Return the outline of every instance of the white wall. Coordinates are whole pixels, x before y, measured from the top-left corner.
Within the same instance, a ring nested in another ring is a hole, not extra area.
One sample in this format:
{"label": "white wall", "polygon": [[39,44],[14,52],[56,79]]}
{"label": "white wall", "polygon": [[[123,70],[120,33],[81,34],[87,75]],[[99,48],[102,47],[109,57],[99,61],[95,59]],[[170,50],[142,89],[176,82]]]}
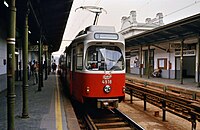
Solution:
{"label": "white wall", "polygon": [[0,93],[3,90],[5,90],[7,86],[7,63],[4,66],[4,58],[6,61],[7,62],[7,40],[6,42],[7,34],[7,30],[6,32],[7,27],[6,23],[2,17],[0,17]]}
{"label": "white wall", "polygon": [[7,34],[6,29],[6,25],[2,20],[0,23],[0,75],[5,74],[6,74],[7,70],[6,72],[6,66],[8,66],[3,64],[3,61],[5,58],[7,63],[7,45],[6,36]]}
{"label": "white wall", "polygon": [[[170,53],[166,51],[156,48],[155,47],[154,54],[154,69],[157,69],[157,65],[158,67],[157,63],[157,59],[163,58],[167,58],[167,71],[169,68],[169,61],[171,64],[171,68],[172,66],[171,70],[175,70],[175,54],[173,49],[170,50]],[[163,48],[167,49],[164,45]]]}

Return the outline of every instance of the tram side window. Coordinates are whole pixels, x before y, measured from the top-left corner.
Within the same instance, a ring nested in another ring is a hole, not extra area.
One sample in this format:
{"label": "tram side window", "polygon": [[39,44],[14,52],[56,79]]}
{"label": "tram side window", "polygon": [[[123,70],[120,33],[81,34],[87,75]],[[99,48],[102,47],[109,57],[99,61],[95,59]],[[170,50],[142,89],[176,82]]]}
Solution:
{"label": "tram side window", "polygon": [[67,68],[70,68],[70,62],[71,64],[70,60],[72,59],[68,56],[67,57]]}
{"label": "tram side window", "polygon": [[79,44],[77,47],[77,53],[76,57],[77,59],[76,64],[77,62],[76,67],[77,70],[82,70],[83,68],[83,44]]}
{"label": "tram side window", "polygon": [[98,54],[98,52],[94,49],[96,48],[90,47],[90,49],[88,49],[87,60],[87,69],[98,70],[97,62]]}
{"label": "tram side window", "polygon": [[77,65],[76,69],[78,70],[82,70],[83,66],[83,61],[82,63],[83,59],[83,55],[81,54],[77,54]]}

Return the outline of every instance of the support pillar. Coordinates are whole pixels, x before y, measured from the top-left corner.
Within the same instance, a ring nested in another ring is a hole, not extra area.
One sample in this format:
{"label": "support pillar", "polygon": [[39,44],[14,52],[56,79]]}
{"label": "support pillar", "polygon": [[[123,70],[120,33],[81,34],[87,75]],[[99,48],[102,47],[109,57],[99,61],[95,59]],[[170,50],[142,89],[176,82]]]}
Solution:
{"label": "support pillar", "polygon": [[198,82],[197,86],[200,87],[200,33],[198,36],[198,44],[197,42],[198,46],[197,50],[198,54],[198,58],[197,61],[198,59],[197,63],[197,67],[198,65],[197,70],[197,82]]}
{"label": "support pillar", "polygon": [[47,55],[47,50],[45,50],[45,60],[44,64],[45,74],[45,79],[46,81],[48,77],[47,70],[47,64],[48,60]]}
{"label": "support pillar", "polygon": [[9,12],[8,19],[9,17],[8,23],[7,48],[7,130],[15,130],[15,99],[16,95],[15,94],[15,47],[16,25],[16,13],[15,0],[10,0],[9,3]]}
{"label": "support pillar", "polygon": [[23,93],[22,91],[23,97],[23,103],[22,114],[22,118],[26,118],[30,117],[28,115],[28,91],[27,93],[28,87],[28,68],[27,70],[28,66],[28,21],[29,9],[28,9],[26,14],[25,17],[24,33],[23,48]]}
{"label": "support pillar", "polygon": [[51,69],[51,54],[48,50],[48,55],[47,53],[48,57],[48,75],[50,75]]}
{"label": "support pillar", "polygon": [[169,55],[168,66],[168,79],[172,78],[169,76],[171,76],[171,72],[170,74],[172,68],[171,67],[171,60],[170,62],[171,57],[170,52],[171,54],[170,49],[170,44],[169,42],[169,47],[168,51],[167,51]]}
{"label": "support pillar", "polygon": [[41,87],[44,87],[43,82],[43,41],[41,41],[41,56],[40,67],[39,65],[40,69],[40,77],[41,83]]}
{"label": "support pillar", "polygon": [[42,64],[41,57],[42,49],[41,51],[42,47],[42,38],[41,36],[39,43],[38,47],[39,45],[38,49],[39,47],[38,51],[38,55],[39,59],[38,58],[39,62],[38,60],[39,64],[39,72],[38,73],[39,77],[38,90],[39,91],[43,90],[41,89],[42,87],[42,80],[41,75],[42,77],[41,72],[42,65],[41,62]]}
{"label": "support pillar", "polygon": [[19,69],[18,64],[18,55],[15,55],[16,61],[15,59],[16,63],[15,61],[16,68],[15,79],[15,81],[18,81],[19,74],[19,70],[18,67]]}
{"label": "support pillar", "polygon": [[141,79],[142,77],[142,71],[143,67],[142,62],[142,44],[140,47],[140,66],[139,71]]}
{"label": "support pillar", "polygon": [[150,45],[148,45],[148,59],[147,72],[147,76],[149,80],[150,77]]}
{"label": "support pillar", "polygon": [[182,39],[181,44],[180,57],[180,83],[183,84],[183,49],[184,39]]}

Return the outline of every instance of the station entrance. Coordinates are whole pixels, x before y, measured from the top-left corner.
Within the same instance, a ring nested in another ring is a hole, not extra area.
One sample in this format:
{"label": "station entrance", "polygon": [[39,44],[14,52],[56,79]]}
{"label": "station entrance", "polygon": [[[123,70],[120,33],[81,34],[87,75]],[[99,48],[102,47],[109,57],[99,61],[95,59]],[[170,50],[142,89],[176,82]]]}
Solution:
{"label": "station entrance", "polygon": [[[195,71],[196,57],[194,56],[184,56],[183,59],[183,78],[195,78]],[[176,58],[175,66],[176,64],[176,69],[175,67],[176,73],[176,79],[180,79],[180,57],[176,57],[175,60]]]}

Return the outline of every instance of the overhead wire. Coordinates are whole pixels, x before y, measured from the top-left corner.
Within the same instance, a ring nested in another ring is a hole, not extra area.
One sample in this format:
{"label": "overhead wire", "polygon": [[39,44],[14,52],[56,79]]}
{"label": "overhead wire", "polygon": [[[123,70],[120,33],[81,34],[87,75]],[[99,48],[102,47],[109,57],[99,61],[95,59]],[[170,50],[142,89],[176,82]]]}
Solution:
{"label": "overhead wire", "polygon": [[[86,21],[88,19],[86,19],[87,18],[90,17],[91,13],[90,13],[88,14],[87,14],[86,18],[84,19],[83,20],[79,20],[80,18],[81,17],[77,17],[76,16],[75,21],[72,25],[71,27],[70,25],[70,30],[74,32],[70,32],[73,33],[74,33],[78,30],[80,30],[82,24],[83,25]],[[196,0],[196,1],[186,6],[174,11],[169,13],[169,14],[164,15],[163,18],[165,18],[178,12],[188,8],[196,4],[200,3],[200,1],[198,0],[198,1]],[[140,7],[138,10],[140,10],[146,6],[146,5],[150,4],[152,0],[147,1],[145,4],[144,4],[141,6]],[[98,4],[102,1],[100,0],[96,0],[95,5],[100,5]],[[84,4],[86,1],[87,0],[83,0],[82,4],[80,5],[84,5]],[[159,20],[160,19],[155,19],[155,17],[153,22],[155,22]],[[141,26],[144,26],[149,23],[145,23],[145,24]],[[77,28],[74,28],[75,27]]]}
{"label": "overhead wire", "polygon": [[[80,30],[82,24],[83,26],[84,24],[85,23],[87,19],[86,18],[90,17],[91,13],[88,13],[85,18],[86,19],[78,20],[80,17],[76,17],[76,21],[75,19],[76,23],[75,21],[72,26],[71,25],[70,29],[71,30],[75,31],[72,33],[74,33],[78,30]],[[97,0],[95,3],[95,5],[99,5],[99,4],[101,1],[102,0]],[[84,4],[86,0],[84,0],[81,5],[81,6],[84,5]],[[72,28],[73,26],[73,29],[71,29]],[[77,27],[77,25],[78,25],[78,26]],[[75,27],[77,28],[74,28]]]}
{"label": "overhead wire", "polygon": [[[188,5],[181,8],[170,13],[163,16],[163,19],[171,15],[183,10],[190,7],[195,5],[196,4],[200,3],[200,0],[198,1],[196,1]],[[154,22],[158,21],[160,19],[157,18],[156,18],[152,19],[152,21],[153,23],[151,24],[156,24]],[[149,23],[145,23],[141,26],[139,27],[143,27],[147,25]],[[149,4],[151,0],[150,0],[145,4],[143,5]]]}
{"label": "overhead wire", "polygon": [[171,15],[178,12],[190,7],[196,4],[200,3],[200,1],[194,1],[196,2],[192,3],[191,4],[179,9],[168,14],[163,17],[163,18]]}
{"label": "overhead wire", "polygon": [[[86,18],[90,17],[91,13],[88,13],[84,20],[81,22],[83,25],[86,21]],[[97,0],[95,3],[96,6],[99,5],[99,4],[101,1],[102,0]],[[80,30],[81,24],[79,24],[78,29],[76,30]]]}
{"label": "overhead wire", "polygon": [[[70,44],[72,40],[67,39],[66,41],[66,38],[63,37],[61,46],[60,47],[59,51],[62,52],[64,51],[62,50],[66,50],[65,49],[68,43],[69,44]],[[75,23],[74,21],[73,24],[69,27],[68,28],[70,29],[67,29],[72,31],[70,33],[75,33],[76,30],[73,28],[77,26],[74,25],[77,25],[79,21],[78,18],[80,17],[75,17],[75,21],[74,19]],[[85,2],[85,0],[83,0],[82,4],[81,4],[82,6]],[[71,38],[69,39],[73,39],[75,38]],[[71,9],[71,11],[72,11],[72,10]],[[75,32],[73,32],[73,31],[74,31]],[[64,44],[64,42],[65,42],[65,43]]]}
{"label": "overhead wire", "polygon": [[[69,30],[76,31],[76,29],[74,29],[74,27],[76,27],[75,25],[77,25],[79,21],[80,22],[80,20],[78,20],[79,17],[75,17],[75,22],[73,22],[73,24],[71,25]],[[83,5],[85,3],[85,0],[83,0],[82,4],[81,5]],[[73,10],[72,11],[73,11]],[[77,14],[77,13],[76,13]],[[80,25],[80,24],[79,24]],[[72,29],[73,28],[73,29]],[[72,33],[72,32],[71,32]]]}
{"label": "overhead wire", "polygon": [[[69,30],[71,30],[70,34],[71,32],[72,34],[75,33],[77,33],[77,30],[80,30],[82,24],[83,26],[86,20],[86,19],[87,18],[92,14],[90,13],[86,15],[88,16],[85,17],[85,19],[81,20],[78,20],[81,18],[77,16],[79,15],[76,16],[75,21],[76,22],[72,22],[74,23],[69,27]],[[95,3],[95,5],[99,5],[99,4],[101,1],[102,0],[97,0]],[[87,1],[85,0],[83,0],[83,3],[82,1],[81,6],[85,4],[84,3]],[[64,40],[64,37],[62,41],[66,41],[69,42],[73,40]],[[75,37],[76,35],[76,34],[73,36]],[[59,50],[64,50],[62,49],[61,49]],[[64,46],[66,46],[65,44]]]}

